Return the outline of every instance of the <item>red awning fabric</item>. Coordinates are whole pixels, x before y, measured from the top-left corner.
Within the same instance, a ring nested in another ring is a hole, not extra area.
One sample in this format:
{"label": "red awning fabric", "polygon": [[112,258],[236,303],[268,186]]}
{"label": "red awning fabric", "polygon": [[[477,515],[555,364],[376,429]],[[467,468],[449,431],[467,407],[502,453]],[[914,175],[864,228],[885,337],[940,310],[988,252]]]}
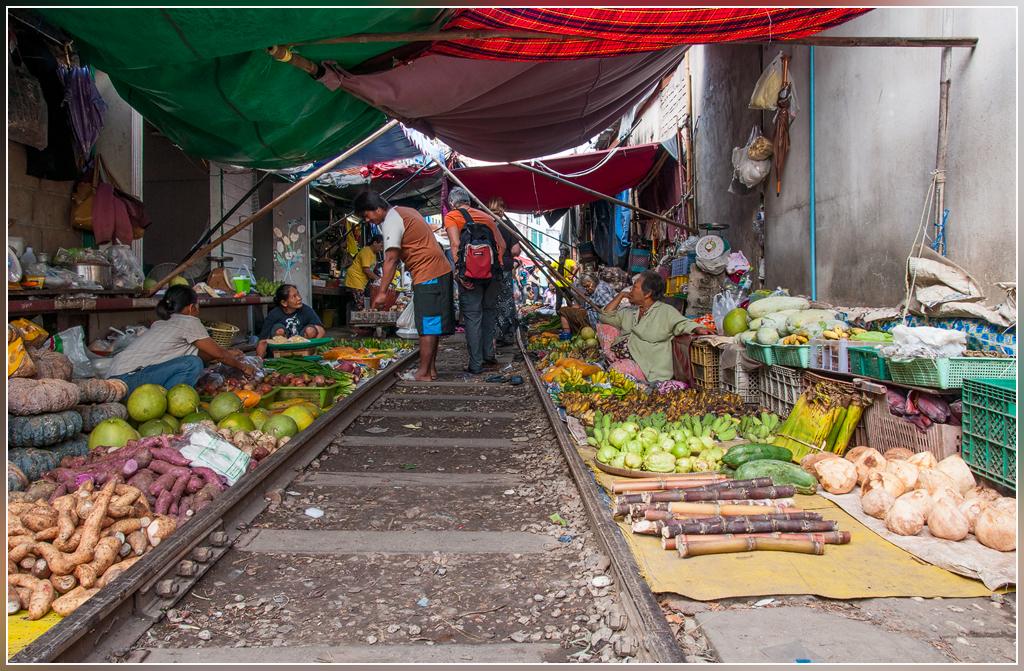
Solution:
{"label": "red awning fabric", "polygon": [[[501,196],[505,201],[508,210],[521,213],[533,213],[566,208],[597,200],[597,198],[579,190],[512,165],[494,165],[458,169],[453,171],[469,190],[486,203],[491,196]],[[625,190],[636,186],[650,171],[660,151],[665,151],[660,144],[648,144],[587,153],[549,159],[542,162],[532,161],[527,163],[542,170],[546,167],[579,185],[613,197]]]}
{"label": "red awning fabric", "polygon": [[528,268],[536,265],[532,260],[527,257],[523,256],[517,256],[516,259],[520,261],[524,267]]}
{"label": "red awning fabric", "polygon": [[729,8],[634,9],[584,8],[486,8],[460,9],[443,30],[512,30],[554,33],[590,39],[500,39],[435,42],[426,53],[481,59],[532,61],[543,60],[563,60],[615,56],[683,45],[746,41],[768,42],[805,37],[844,23],[871,10],[864,8],[791,8],[733,7]]}

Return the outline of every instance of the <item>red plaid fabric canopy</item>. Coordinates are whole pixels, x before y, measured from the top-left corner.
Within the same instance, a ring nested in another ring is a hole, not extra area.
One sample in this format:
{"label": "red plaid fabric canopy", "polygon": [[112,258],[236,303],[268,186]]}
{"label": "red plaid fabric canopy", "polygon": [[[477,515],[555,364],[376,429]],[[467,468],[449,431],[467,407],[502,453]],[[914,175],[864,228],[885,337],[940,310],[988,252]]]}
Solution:
{"label": "red plaid fabric canopy", "polygon": [[615,56],[690,44],[748,41],[776,41],[809,36],[844,23],[870,10],[862,8],[703,8],[688,9],[520,8],[512,9],[482,8],[478,9],[460,9],[444,29],[477,30],[531,31],[577,36],[584,39],[500,39],[435,42],[426,53],[479,59],[525,61],[562,60]]}

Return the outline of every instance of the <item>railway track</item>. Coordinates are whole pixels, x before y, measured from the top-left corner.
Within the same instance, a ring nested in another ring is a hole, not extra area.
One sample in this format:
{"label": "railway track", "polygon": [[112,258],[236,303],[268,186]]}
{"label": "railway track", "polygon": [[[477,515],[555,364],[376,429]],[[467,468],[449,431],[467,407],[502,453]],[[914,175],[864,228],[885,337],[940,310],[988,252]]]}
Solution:
{"label": "railway track", "polygon": [[505,353],[501,362],[531,382],[520,386],[490,383],[463,375],[465,341],[459,335],[442,342],[437,382],[401,382],[389,371],[406,369],[418,355],[411,353],[323,415],[285,450],[274,454],[115,581],[9,660],[13,663],[54,662],[471,662],[546,662],[620,660],[683,662],[684,658],[605,504],[532,366]]}

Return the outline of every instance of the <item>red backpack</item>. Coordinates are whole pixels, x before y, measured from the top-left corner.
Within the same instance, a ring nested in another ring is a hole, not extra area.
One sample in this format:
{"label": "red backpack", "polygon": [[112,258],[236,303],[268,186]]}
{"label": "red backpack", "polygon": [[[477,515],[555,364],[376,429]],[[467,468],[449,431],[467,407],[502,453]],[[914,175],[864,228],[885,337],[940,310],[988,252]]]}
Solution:
{"label": "red backpack", "polygon": [[460,233],[460,239],[457,266],[459,278],[466,281],[491,279],[496,275],[497,255],[496,245],[493,232],[487,224],[478,223],[473,220],[467,209],[459,207],[459,211],[465,219],[465,223]]}

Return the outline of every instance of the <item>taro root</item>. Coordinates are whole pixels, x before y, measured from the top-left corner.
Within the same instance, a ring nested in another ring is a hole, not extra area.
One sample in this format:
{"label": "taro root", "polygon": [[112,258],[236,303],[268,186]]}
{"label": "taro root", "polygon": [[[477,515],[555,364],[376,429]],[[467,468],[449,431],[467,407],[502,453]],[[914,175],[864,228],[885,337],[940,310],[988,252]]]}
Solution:
{"label": "taro root", "polygon": [[897,460],[906,460],[913,456],[914,452],[906,448],[900,447],[896,447],[888,450],[883,454],[884,458],[888,461]]}
{"label": "taro root", "polygon": [[967,517],[958,509],[955,501],[947,496],[941,498],[933,506],[929,514],[927,521],[930,533],[939,538],[954,541],[960,541],[969,534],[969,522]]}
{"label": "taro root", "polygon": [[978,517],[983,510],[988,507],[988,502],[981,499],[968,499],[959,504],[958,509],[965,516],[968,521],[969,529],[969,533],[975,533],[975,525]]}
{"label": "taro root", "polygon": [[902,459],[893,459],[887,461],[886,468],[886,472],[894,475],[902,481],[907,491],[915,489],[919,473],[919,468]]}
{"label": "taro root", "polygon": [[890,473],[884,472],[874,472],[862,485],[862,496],[877,488],[881,488],[885,489],[891,493],[894,499],[898,498],[904,494],[906,490],[905,484],[896,476]]}
{"label": "taro root", "polygon": [[937,461],[934,456],[930,451],[924,451],[907,458],[906,460],[920,469],[929,468],[933,468],[937,465]]}
{"label": "taro root", "polygon": [[936,465],[936,469],[942,472],[951,478],[961,495],[965,494],[977,485],[974,477],[965,461],[958,455],[954,454],[942,460]]}
{"label": "taro root", "polygon": [[868,493],[862,496],[861,503],[863,511],[870,516],[879,519],[884,519],[888,511],[893,505],[896,499],[888,490],[880,487],[868,491]]}
{"label": "taro root", "polygon": [[894,502],[885,515],[886,526],[891,532],[905,536],[917,535],[924,528],[925,516],[914,502],[901,497]]}
{"label": "taro root", "polygon": [[980,513],[975,524],[975,535],[982,544],[988,547],[1004,552],[1016,550],[1017,519],[990,506]]}
{"label": "taro root", "polygon": [[958,489],[954,481],[949,476],[935,468],[924,468],[919,471],[916,488],[925,490],[930,494],[943,488],[948,487],[952,489]]}
{"label": "taro root", "polygon": [[982,486],[978,486],[973,488],[964,494],[965,500],[980,499],[988,503],[1001,498],[999,493],[996,490]]}
{"label": "taro root", "polygon": [[913,504],[920,510],[922,517],[926,520],[933,504],[930,494],[927,491],[919,489],[904,494],[896,501],[904,500]]}
{"label": "taro root", "polygon": [[868,448],[852,461],[857,471],[857,484],[863,484],[866,479],[876,472],[885,472],[886,460],[878,451],[873,448]]}
{"label": "taro root", "polygon": [[818,463],[827,459],[840,458],[839,455],[827,452],[813,452],[806,455],[801,459],[800,466],[806,471],[812,475],[817,475],[814,467]]}
{"label": "taro root", "polygon": [[853,462],[862,454],[868,450],[873,449],[867,446],[858,446],[846,451],[842,458],[844,458],[851,462]]}
{"label": "taro root", "polygon": [[933,507],[941,498],[950,498],[955,506],[957,506],[965,500],[954,487],[944,486],[938,489],[930,495],[932,499]]}
{"label": "taro root", "polygon": [[822,487],[828,492],[834,494],[846,494],[853,490],[857,483],[857,471],[855,466],[850,462],[843,459],[826,459],[814,464],[815,472]]}
{"label": "taro root", "polygon": [[1016,519],[1017,515],[1017,506],[1015,498],[1001,497],[989,503],[989,507],[997,510]]}

